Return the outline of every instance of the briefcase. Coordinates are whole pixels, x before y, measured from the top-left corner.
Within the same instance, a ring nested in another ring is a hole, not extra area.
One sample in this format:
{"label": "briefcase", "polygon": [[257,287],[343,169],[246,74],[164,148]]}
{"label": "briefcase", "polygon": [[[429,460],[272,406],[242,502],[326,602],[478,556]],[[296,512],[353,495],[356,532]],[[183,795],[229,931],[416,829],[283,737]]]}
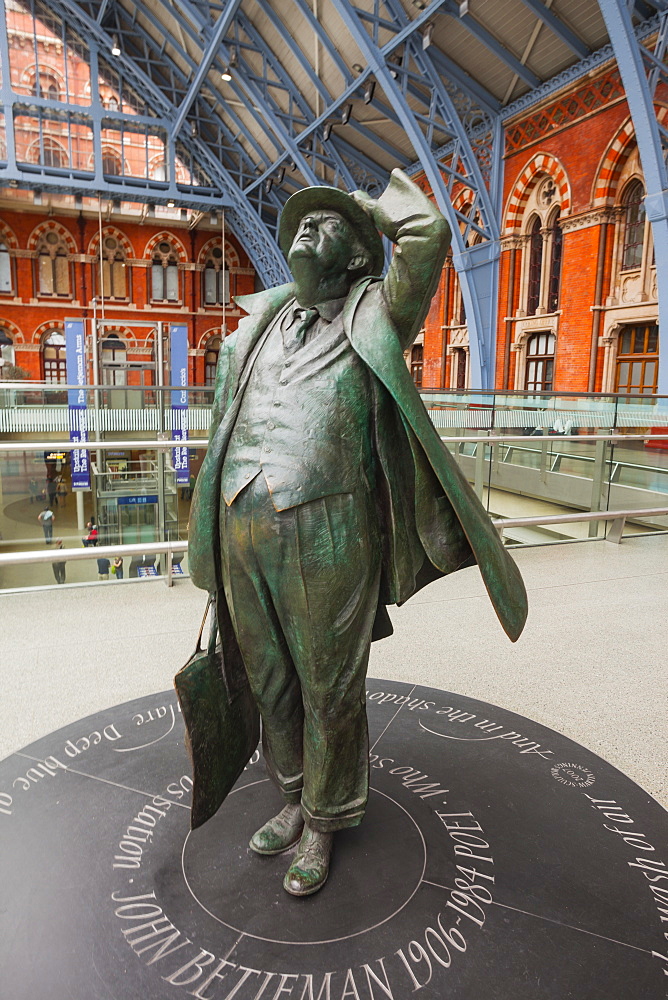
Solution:
{"label": "briefcase", "polygon": [[[245,673],[237,664],[226,671],[223,647],[220,642],[215,600],[210,596],[201,626],[194,654],[177,674],[174,681],[186,728],[186,744],[192,763],[194,783],[191,812],[191,829],[197,828],[214,815],[239,777],[258,744],[260,733],[259,713],[252,696]],[[212,610],[208,647],[204,651],[201,644],[206,618]]]}

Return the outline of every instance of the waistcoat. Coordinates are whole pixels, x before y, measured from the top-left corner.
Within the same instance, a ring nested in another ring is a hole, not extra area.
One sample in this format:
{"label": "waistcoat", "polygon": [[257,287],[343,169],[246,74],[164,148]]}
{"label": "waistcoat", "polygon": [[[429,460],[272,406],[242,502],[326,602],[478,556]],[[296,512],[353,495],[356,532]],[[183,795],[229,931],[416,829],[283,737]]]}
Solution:
{"label": "waistcoat", "polygon": [[329,323],[321,316],[308,333],[305,344],[286,353],[281,327],[286,315],[283,311],[273,322],[256,356],[249,359],[252,369],[224,460],[221,484],[222,494],[228,506],[249,482],[262,471],[276,510],[283,510],[324,496],[354,491],[361,487],[370,488],[372,484],[373,454],[371,444],[371,395],[368,370],[352,348],[344,332],[341,312]]}

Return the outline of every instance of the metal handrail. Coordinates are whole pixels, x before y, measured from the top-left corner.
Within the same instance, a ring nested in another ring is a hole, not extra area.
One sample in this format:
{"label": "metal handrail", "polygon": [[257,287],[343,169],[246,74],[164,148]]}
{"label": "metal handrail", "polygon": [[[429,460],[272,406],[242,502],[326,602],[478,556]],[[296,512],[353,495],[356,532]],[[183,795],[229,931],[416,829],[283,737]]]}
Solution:
{"label": "metal handrail", "polygon": [[20,552],[0,553],[0,569],[4,566],[42,563],[65,562],[121,555],[128,556],[154,554],[168,554],[166,581],[168,586],[172,586],[172,554],[180,552],[188,552],[188,541],[174,541],[170,542],[136,543],[122,545],[89,546],[82,548],[54,548]]}
{"label": "metal handrail", "polygon": [[[109,449],[122,450],[153,449],[162,450],[179,447],[204,448],[208,446],[208,439],[188,439],[188,441],[159,438],[145,440],[131,439],[109,441],[65,442],[0,441],[0,453],[10,451],[70,451],[83,449],[93,451]],[[668,430],[664,433],[654,434],[641,433],[637,434],[615,433],[590,435],[574,434],[570,435],[546,436],[545,441],[574,441],[579,442],[614,441],[626,442],[633,441],[668,440]],[[528,442],[532,436],[524,434],[517,435],[486,435],[482,436],[454,435],[446,435],[440,436],[444,443],[482,443],[486,444]]]}
{"label": "metal handrail", "polygon": [[606,540],[615,543],[620,543],[627,518],[651,517],[668,515],[668,507],[655,508],[631,509],[616,511],[577,512],[569,514],[534,516],[515,518],[499,518],[493,519],[493,523],[502,537],[505,528],[511,527],[553,525],[585,521],[602,521],[609,520],[613,522],[606,536]]}

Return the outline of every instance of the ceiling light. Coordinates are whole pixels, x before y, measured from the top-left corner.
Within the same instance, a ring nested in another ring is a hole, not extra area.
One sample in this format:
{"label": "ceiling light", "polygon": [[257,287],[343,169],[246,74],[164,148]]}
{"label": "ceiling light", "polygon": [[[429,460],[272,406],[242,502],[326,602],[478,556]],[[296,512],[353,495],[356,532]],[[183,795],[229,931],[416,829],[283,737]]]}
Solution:
{"label": "ceiling light", "polygon": [[375,80],[370,80],[367,85],[364,92],[364,103],[369,104],[373,101],[376,84]]}
{"label": "ceiling light", "polygon": [[285,176],[285,166],[281,166],[278,172],[277,177],[277,183],[281,185],[283,181]]}
{"label": "ceiling light", "polygon": [[390,74],[393,79],[397,79],[399,75],[398,69],[395,65],[391,65],[391,63],[388,67]]}
{"label": "ceiling light", "polygon": [[353,108],[353,104],[348,104],[343,107],[341,114],[341,120],[343,125],[346,125],[348,123],[352,113]]}
{"label": "ceiling light", "polygon": [[118,36],[114,33],[112,40],[112,47],[111,51],[113,56],[121,56],[121,51],[118,40]]}
{"label": "ceiling light", "polygon": [[221,79],[226,82],[232,81],[232,77],[230,73],[228,68],[225,68],[221,74]]}
{"label": "ceiling light", "polygon": [[424,32],[422,36],[422,46],[423,50],[428,49],[432,43],[432,34],[434,26],[433,23],[429,23],[426,27]]}
{"label": "ceiling light", "polygon": [[229,67],[233,68],[237,67],[238,63],[238,51],[235,49],[233,49],[230,54]]}
{"label": "ceiling light", "polygon": [[266,178],[264,185],[264,191],[266,195],[269,195],[272,189],[273,185],[273,178]]}
{"label": "ceiling light", "polygon": [[359,73],[363,72],[364,67],[360,64],[358,63],[354,63],[353,65],[352,63],[352,68],[355,72]]}
{"label": "ceiling light", "polygon": [[333,122],[328,122],[325,126],[323,134],[323,141],[327,142],[330,138],[333,127]]}
{"label": "ceiling light", "polygon": [[425,0],[413,0],[413,5],[420,10],[421,10],[425,9],[426,5],[426,4]]}
{"label": "ceiling light", "polygon": [[168,200],[167,205],[168,208],[173,208],[175,207],[175,203],[173,199],[169,199],[171,200]]}
{"label": "ceiling light", "polygon": [[217,226],[218,222],[218,217],[216,213],[212,212],[210,216],[210,221],[211,225],[216,226]]}
{"label": "ceiling light", "polygon": [[198,129],[197,124],[193,122],[190,127],[190,134],[192,138],[197,138],[198,136]]}
{"label": "ceiling light", "polygon": [[459,16],[462,17],[469,13],[469,4],[468,0],[462,0],[459,4]]}

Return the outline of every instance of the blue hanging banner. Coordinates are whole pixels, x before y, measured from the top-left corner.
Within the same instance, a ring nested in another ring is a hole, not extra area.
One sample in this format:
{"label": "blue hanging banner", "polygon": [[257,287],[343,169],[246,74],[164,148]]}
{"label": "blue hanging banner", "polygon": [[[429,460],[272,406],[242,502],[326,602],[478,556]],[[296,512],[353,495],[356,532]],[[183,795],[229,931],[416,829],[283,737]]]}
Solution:
{"label": "blue hanging banner", "polygon": [[[183,324],[170,324],[171,384],[177,388],[172,390],[173,438],[184,442],[188,440],[188,394],[187,390],[188,376],[188,337],[187,326]],[[176,475],[176,486],[189,485],[189,456],[187,446],[173,449],[172,460]]]}
{"label": "blue hanging banner", "polygon": [[[68,390],[70,438],[71,442],[88,442],[87,405],[87,370],[85,344],[84,321],[77,319],[66,319],[65,324],[66,354],[66,371],[68,385],[77,387]],[[90,456],[88,450],[79,449],[71,451],[71,490],[87,490],[91,488],[90,471]]]}

